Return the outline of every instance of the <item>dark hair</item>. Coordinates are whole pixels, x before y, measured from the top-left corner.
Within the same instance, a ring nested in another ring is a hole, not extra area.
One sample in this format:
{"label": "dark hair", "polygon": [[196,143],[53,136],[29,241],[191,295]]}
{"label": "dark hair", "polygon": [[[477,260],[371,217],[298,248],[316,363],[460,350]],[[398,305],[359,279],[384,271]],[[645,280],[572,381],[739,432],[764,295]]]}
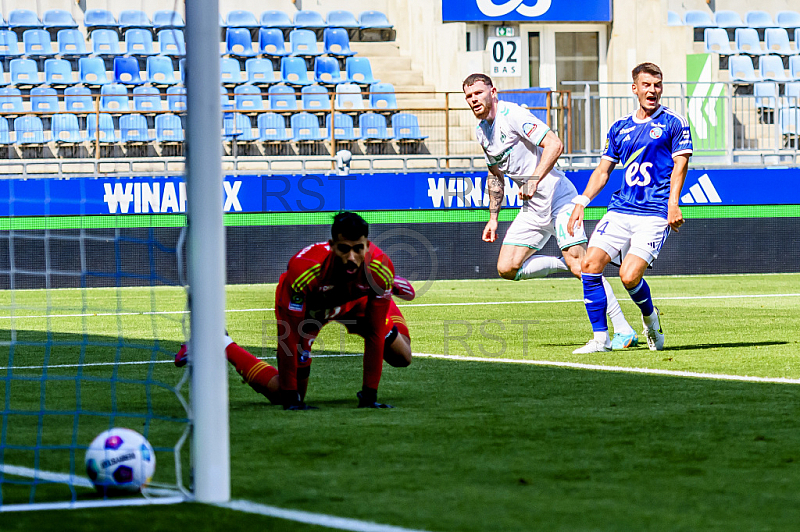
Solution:
{"label": "dark hair", "polygon": [[334,218],[334,221],[331,227],[331,236],[334,241],[341,235],[344,239],[354,241],[359,239],[363,236],[368,238],[368,224],[362,217],[355,213],[346,211],[338,213]]}
{"label": "dark hair", "polygon": [[491,79],[488,75],[480,73],[475,73],[470,75],[463,81],[462,86],[462,90],[466,87],[470,86],[474,84],[479,81],[483,82],[486,86],[491,87],[494,85]]}
{"label": "dark hair", "polygon": [[632,74],[633,82],[635,83],[639,74],[646,73],[663,79],[663,75],[661,70],[655,63],[646,62],[638,65],[632,70]]}

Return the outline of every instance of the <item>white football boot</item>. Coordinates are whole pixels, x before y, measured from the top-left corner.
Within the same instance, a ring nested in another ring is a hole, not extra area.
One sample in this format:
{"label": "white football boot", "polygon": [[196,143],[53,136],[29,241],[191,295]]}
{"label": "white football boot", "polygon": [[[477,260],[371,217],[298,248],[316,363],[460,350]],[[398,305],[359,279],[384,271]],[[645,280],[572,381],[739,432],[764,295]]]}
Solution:
{"label": "white football boot", "polygon": [[600,352],[607,352],[612,350],[610,346],[607,346],[603,343],[594,339],[592,339],[584,346],[573,351],[573,354],[588,354]]}
{"label": "white football boot", "polygon": [[643,317],[643,321],[644,328],[643,335],[646,338],[649,349],[653,351],[659,351],[664,349],[665,337],[661,324],[660,311],[655,307],[655,312],[658,318],[659,324],[658,329],[648,327],[644,321]]}

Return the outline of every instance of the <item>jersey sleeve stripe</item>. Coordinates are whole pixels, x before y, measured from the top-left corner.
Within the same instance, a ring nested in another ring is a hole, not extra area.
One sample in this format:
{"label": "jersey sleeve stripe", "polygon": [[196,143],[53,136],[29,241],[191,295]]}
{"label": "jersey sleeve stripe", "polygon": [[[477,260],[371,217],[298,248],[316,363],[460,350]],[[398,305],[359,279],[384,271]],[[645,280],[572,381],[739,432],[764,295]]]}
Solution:
{"label": "jersey sleeve stripe", "polygon": [[692,154],[694,150],[690,149],[683,149],[672,153],[672,155],[673,157],[679,155],[688,154]]}
{"label": "jersey sleeve stripe", "polygon": [[383,272],[387,279],[387,280],[392,281],[393,279],[393,275],[390,269],[383,264],[377,261],[373,261],[372,263],[372,267],[378,269]]}
{"label": "jersey sleeve stripe", "polygon": [[316,264],[301,274],[291,285],[294,291],[299,291],[303,289],[313,278],[317,277],[319,273],[321,268],[321,264]]}
{"label": "jersey sleeve stripe", "polygon": [[601,158],[614,163],[618,163],[620,159],[616,159],[604,154],[601,157]]}

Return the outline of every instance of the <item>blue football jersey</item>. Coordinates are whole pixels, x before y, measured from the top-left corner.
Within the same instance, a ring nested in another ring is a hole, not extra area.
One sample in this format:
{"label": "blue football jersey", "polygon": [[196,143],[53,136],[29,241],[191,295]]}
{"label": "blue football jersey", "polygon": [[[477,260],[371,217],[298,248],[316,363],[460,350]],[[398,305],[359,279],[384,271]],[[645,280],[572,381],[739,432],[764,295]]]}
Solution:
{"label": "blue football jersey", "polygon": [[635,118],[635,113],[620,119],[610,128],[602,158],[617,163],[621,163],[624,173],[620,189],[613,194],[607,210],[635,215],[667,217],[671,175],[674,165],[673,157],[682,154],[691,154],[693,150],[690,127],[687,120],[662,104],[651,118],[643,121]]}

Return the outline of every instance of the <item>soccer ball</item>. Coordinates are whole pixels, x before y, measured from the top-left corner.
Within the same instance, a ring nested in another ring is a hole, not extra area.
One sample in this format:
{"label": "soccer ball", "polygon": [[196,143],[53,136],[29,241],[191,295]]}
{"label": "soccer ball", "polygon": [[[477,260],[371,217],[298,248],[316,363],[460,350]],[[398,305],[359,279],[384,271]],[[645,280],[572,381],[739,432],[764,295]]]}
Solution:
{"label": "soccer ball", "polygon": [[155,470],[155,454],[152,446],[142,435],[135,431],[124,428],[113,428],[99,434],[91,443],[86,452],[85,459],[86,471],[96,489],[102,493],[127,492],[137,492],[151,480]]}

